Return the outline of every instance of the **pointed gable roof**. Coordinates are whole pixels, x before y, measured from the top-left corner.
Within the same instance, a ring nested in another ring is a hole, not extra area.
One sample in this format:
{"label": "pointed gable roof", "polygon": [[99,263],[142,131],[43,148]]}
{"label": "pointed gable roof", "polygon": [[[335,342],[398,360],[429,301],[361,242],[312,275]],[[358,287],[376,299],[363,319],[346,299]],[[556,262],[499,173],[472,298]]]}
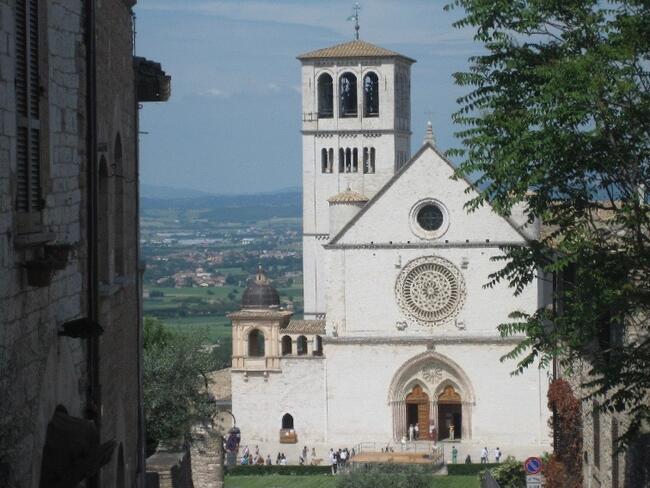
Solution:
{"label": "pointed gable roof", "polygon": [[[430,149],[435,153],[455,172],[456,170],[450,161],[429,141],[425,140],[425,142],[415,155],[400,168],[393,176],[368,202],[329,242],[328,246],[336,245],[344,236],[373,206],[395,183],[425,152]],[[500,217],[508,223],[526,242],[530,240],[509,217]],[[462,179],[466,184],[478,193],[479,191],[473,183],[463,176]]]}
{"label": "pointed gable roof", "polygon": [[389,50],[361,40],[354,40],[326,48],[315,50],[299,55],[296,59],[303,60],[333,58],[357,58],[380,57],[401,58],[412,63],[417,61],[394,51]]}

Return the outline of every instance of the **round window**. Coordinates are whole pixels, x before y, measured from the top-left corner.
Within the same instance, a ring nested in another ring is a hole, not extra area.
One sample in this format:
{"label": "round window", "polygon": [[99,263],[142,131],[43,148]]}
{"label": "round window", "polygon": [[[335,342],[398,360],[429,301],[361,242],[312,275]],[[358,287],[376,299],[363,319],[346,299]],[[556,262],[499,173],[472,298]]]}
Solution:
{"label": "round window", "polygon": [[444,220],[444,216],[441,210],[437,205],[431,204],[426,204],[419,209],[416,218],[417,222],[422,229],[429,232],[438,230],[443,224]]}
{"label": "round window", "polygon": [[432,198],[428,198],[420,201],[411,208],[409,216],[409,224],[411,229],[414,234],[423,239],[437,239],[446,233],[449,226],[449,214],[447,209],[442,202]]}

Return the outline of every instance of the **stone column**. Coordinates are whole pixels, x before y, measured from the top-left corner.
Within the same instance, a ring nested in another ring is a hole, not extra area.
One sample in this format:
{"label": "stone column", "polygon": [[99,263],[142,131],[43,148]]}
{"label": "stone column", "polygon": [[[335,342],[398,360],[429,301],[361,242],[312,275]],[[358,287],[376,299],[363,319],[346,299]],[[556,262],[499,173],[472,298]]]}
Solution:
{"label": "stone column", "polygon": [[199,425],[194,428],[192,434],[191,452],[192,466],[192,479],[194,488],[224,488],[224,464],[223,441],[221,436],[216,430]]}
{"label": "stone column", "polygon": [[471,439],[471,403],[463,400],[461,409],[462,417],[462,430],[461,435],[463,439]]}

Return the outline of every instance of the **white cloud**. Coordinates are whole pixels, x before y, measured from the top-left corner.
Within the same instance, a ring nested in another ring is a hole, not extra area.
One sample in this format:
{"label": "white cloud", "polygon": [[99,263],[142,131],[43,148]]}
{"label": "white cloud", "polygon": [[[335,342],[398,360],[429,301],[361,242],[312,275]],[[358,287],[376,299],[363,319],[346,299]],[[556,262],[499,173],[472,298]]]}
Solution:
{"label": "white cloud", "polygon": [[[195,13],[203,15],[214,15],[235,20],[295,24],[329,29],[339,35],[353,37],[353,23],[345,20],[351,14],[351,2],[347,0],[315,0],[298,3],[288,0],[185,0],[140,0],[137,7],[142,10],[151,10]],[[452,27],[451,23],[459,17],[460,12],[447,13],[442,10],[447,0],[411,0],[407,3],[403,0],[368,0],[363,3],[360,15],[361,21],[361,37],[379,43],[424,44],[472,42],[472,34],[467,30],[460,30]]]}

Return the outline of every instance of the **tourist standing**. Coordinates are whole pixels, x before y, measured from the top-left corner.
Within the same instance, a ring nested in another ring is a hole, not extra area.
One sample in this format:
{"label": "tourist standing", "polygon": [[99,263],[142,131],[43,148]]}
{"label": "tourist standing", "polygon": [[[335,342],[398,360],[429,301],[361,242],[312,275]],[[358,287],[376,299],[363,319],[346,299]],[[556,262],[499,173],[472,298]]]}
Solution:
{"label": "tourist standing", "polygon": [[488,451],[487,447],[484,447],[481,452],[481,464],[487,464],[488,462]]}
{"label": "tourist standing", "polygon": [[270,454],[267,454],[266,464],[267,466],[271,466],[272,464],[272,460]]}
{"label": "tourist standing", "polygon": [[414,427],[414,440],[418,440],[419,438],[419,425],[416,423]]}
{"label": "tourist standing", "polygon": [[328,457],[331,468],[332,475],[336,475],[336,460],[334,452],[332,448],[331,448],[328,454]]}
{"label": "tourist standing", "polygon": [[453,445],[451,453],[452,455],[452,464],[456,464],[457,462],[458,451],[455,445],[454,447]]}
{"label": "tourist standing", "polygon": [[454,424],[451,424],[449,428],[449,439],[451,440],[455,440],[455,428]]}
{"label": "tourist standing", "polygon": [[497,446],[494,452],[495,462],[499,464],[500,460],[502,454],[498,446]]}
{"label": "tourist standing", "polygon": [[307,446],[304,446],[302,452],[302,457],[305,464],[307,464],[308,450]]}
{"label": "tourist standing", "polygon": [[409,424],[408,433],[409,439],[407,440],[411,441],[413,440],[414,434],[414,428],[413,424]]}

